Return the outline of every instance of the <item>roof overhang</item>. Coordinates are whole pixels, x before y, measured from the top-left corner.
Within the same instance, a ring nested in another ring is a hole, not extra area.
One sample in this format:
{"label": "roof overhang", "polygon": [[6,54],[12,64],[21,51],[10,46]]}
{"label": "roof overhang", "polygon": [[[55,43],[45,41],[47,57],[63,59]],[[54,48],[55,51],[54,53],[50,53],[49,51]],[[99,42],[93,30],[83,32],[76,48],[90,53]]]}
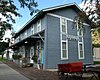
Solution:
{"label": "roof overhang", "polygon": [[15,36],[12,37],[16,37],[22,32],[26,29],[30,27],[28,26],[31,26],[32,23],[37,21],[37,20],[45,15],[46,12],[47,14],[47,12],[59,9],[69,7],[73,7],[77,12],[81,12],[82,11],[80,7],[75,3],[72,3],[68,4],[57,6],[44,9],[43,9],[40,11],[32,18],[18,31],[15,35]]}
{"label": "roof overhang", "polygon": [[[34,43],[38,40],[41,40],[41,38],[44,39],[44,30],[40,31],[42,32],[37,33],[26,38],[10,46],[9,48],[16,49],[20,47],[21,46],[30,46],[28,45],[36,44]],[[42,37],[39,36],[40,34],[41,36]]]}

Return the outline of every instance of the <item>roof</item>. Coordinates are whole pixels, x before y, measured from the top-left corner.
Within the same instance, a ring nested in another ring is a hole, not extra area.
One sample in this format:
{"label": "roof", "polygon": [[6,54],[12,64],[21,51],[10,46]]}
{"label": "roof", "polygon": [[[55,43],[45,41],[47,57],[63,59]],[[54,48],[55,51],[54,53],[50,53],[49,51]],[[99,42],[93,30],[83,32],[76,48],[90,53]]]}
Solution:
{"label": "roof", "polygon": [[23,31],[29,27],[27,26],[31,24],[31,22],[33,22],[37,19],[42,16],[46,13],[50,11],[51,11],[63,8],[68,7],[75,7],[73,8],[77,11],[82,11],[80,7],[75,3],[69,3],[71,4],[66,4],[53,7],[47,8],[41,10],[33,17],[19,30],[15,35],[14,37],[16,37]]}

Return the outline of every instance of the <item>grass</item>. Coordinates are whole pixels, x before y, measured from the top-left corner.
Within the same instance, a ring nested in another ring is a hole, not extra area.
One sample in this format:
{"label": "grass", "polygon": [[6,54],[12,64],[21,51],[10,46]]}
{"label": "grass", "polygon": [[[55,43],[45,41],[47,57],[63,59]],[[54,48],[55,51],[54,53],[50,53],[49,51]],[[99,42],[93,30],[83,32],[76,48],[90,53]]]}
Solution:
{"label": "grass", "polygon": [[7,59],[0,57],[0,61],[5,61]]}

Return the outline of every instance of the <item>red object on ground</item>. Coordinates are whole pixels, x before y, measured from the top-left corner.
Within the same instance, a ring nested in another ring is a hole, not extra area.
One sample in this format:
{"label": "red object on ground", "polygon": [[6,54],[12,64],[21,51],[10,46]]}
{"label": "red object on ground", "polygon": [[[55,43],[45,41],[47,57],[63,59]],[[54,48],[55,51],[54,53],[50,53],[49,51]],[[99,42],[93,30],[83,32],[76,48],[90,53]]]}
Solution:
{"label": "red object on ground", "polygon": [[83,62],[71,62],[73,63],[62,64],[58,64],[58,71],[65,73],[66,71],[66,73],[77,72],[82,72],[82,70]]}

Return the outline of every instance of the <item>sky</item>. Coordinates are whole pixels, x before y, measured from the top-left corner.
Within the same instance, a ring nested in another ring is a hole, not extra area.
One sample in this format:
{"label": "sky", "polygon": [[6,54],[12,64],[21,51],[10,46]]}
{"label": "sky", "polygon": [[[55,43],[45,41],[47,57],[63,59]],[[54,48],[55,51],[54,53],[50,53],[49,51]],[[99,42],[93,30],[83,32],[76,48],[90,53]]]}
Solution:
{"label": "sky", "polygon": [[[15,5],[19,8],[18,12],[24,17],[17,17],[15,18],[16,22],[17,23],[13,24],[14,31],[17,32],[18,31],[30,20],[35,14],[32,16],[30,16],[30,14],[29,10],[25,8],[26,9],[22,9],[18,6],[20,6],[18,2],[17,1],[19,0],[13,0],[15,1]],[[38,6],[37,9],[41,10],[42,9],[55,6],[66,4],[75,2],[76,4],[80,5],[81,4],[81,0],[34,0],[38,2]]]}

